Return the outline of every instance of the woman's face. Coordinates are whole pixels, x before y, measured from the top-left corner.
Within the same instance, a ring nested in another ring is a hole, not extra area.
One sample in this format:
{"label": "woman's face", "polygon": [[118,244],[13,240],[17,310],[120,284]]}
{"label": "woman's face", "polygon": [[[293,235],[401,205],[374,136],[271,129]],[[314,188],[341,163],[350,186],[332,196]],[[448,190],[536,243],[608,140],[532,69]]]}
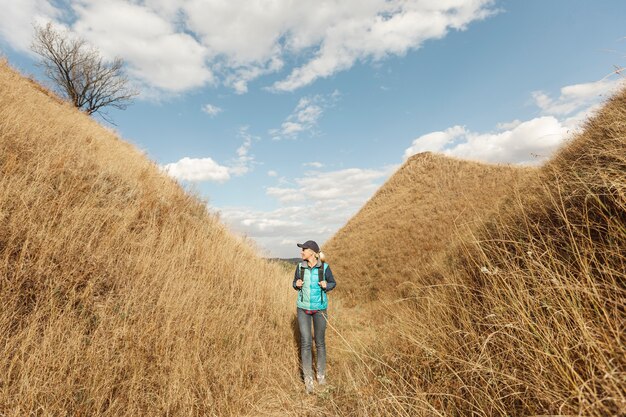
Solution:
{"label": "woman's face", "polygon": [[313,250],[312,250],[308,248],[302,248],[301,251],[301,258],[304,260],[309,260],[310,257],[314,254]]}

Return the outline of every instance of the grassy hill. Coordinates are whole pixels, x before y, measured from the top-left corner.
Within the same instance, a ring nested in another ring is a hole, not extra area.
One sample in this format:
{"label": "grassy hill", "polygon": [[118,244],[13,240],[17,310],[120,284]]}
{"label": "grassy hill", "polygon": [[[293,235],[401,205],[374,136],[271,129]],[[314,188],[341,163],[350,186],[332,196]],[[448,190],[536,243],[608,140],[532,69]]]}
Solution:
{"label": "grassy hill", "polygon": [[[276,399],[297,387],[297,359],[293,349],[284,349],[285,345],[295,345],[291,329],[291,276],[280,267],[257,258],[253,246],[229,233],[198,198],[189,195],[132,146],[42,88],[13,71],[3,62],[0,69],[0,415],[253,415],[276,408]],[[278,277],[257,283],[259,277]]]}
{"label": "grassy hill", "polygon": [[534,173],[534,169],[500,165],[490,165],[456,159],[427,152],[411,156],[375,194],[353,218],[324,245],[330,261],[346,280],[344,288],[359,294],[352,294],[360,300],[377,298],[381,291],[392,291],[419,271],[427,271],[430,265],[454,240],[459,232],[479,217],[493,209],[506,193]]}
{"label": "grassy hill", "polygon": [[0,415],[274,415],[278,416],[589,415],[625,415],[626,323],[626,90],[615,97],[549,163],[537,169],[478,164],[430,154],[412,156],[347,225],[324,248],[339,284],[330,301],[330,319],[327,334],[330,389],[305,397],[298,372],[294,294],[291,285],[293,270],[280,262],[260,259],[251,243],[233,235],[206,209],[206,204],[165,175],[139,151],[38,85],[0,64]]}
{"label": "grassy hill", "polygon": [[362,381],[372,400],[365,407],[371,415],[624,415],[626,411],[626,312],[624,308],[626,297],[626,90],[611,99],[554,158],[538,170],[525,172],[467,163],[427,154],[416,155],[399,170],[352,220],[324,246],[336,273],[351,290],[342,301],[354,309],[343,318],[348,323],[358,315],[376,341],[357,351],[359,371],[352,370],[352,380]]}

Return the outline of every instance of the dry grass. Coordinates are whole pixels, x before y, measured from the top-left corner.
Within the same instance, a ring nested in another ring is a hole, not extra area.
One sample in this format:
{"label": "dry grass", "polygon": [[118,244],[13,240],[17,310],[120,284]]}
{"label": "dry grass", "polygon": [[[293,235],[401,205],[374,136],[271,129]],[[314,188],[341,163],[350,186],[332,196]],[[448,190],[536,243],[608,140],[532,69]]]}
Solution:
{"label": "dry grass", "polygon": [[249,243],[234,237],[207,211],[204,202],[186,193],[138,151],[68,105],[52,99],[5,65],[0,63],[0,301],[0,335],[2,339],[0,359],[0,415],[181,415],[245,415],[276,409],[276,400],[297,388],[297,362],[293,347],[290,277],[279,266],[260,260]]}
{"label": "dry grass", "polygon": [[333,265],[340,270],[347,282],[342,285],[342,294],[349,294],[353,304],[365,300],[372,300],[408,286],[413,275],[429,271],[431,264],[441,257],[447,247],[455,241],[461,231],[472,227],[478,218],[493,209],[508,191],[535,173],[535,169],[498,165],[489,165],[460,160],[426,152],[412,156],[403,165],[376,193],[364,206],[324,247]]}
{"label": "dry grass", "polygon": [[[359,265],[381,271],[374,282],[377,287],[404,281],[397,294],[378,291],[376,301],[366,298],[369,307],[360,306],[360,311],[374,311],[369,320],[378,341],[357,354],[361,374],[377,375],[371,381],[370,414],[391,415],[625,415],[626,409],[626,91],[621,91],[538,173],[528,172],[522,186],[511,186],[495,211],[476,206],[476,199],[489,199],[491,190],[479,181],[466,183],[465,192],[476,194],[470,206],[478,209],[460,212],[457,206],[437,197],[441,189],[425,194],[418,207],[396,203],[398,192],[380,193],[327,244],[325,250],[334,259],[336,275],[352,279],[352,286],[366,286],[359,294],[367,293],[370,275],[352,275]],[[391,254],[385,256],[382,271],[377,253],[389,253],[388,244],[397,249],[396,259],[407,261],[406,247],[412,248],[408,255],[423,259],[419,253],[434,251],[424,264],[408,274],[398,269]],[[448,222],[434,234],[428,234],[433,218],[419,213],[424,205],[449,217],[464,217],[463,224]],[[395,189],[412,188],[405,178]],[[412,215],[417,226],[404,223]],[[400,217],[394,232],[388,229]],[[448,170],[448,178],[461,169]]]}
{"label": "dry grass", "polygon": [[298,374],[297,347],[293,332],[295,303],[290,273],[279,264],[260,260],[251,244],[231,235],[199,199],[185,192],[133,147],[0,63],[0,338],[0,415],[290,415],[294,416],[463,415],[617,415],[626,413],[625,288],[626,241],[626,91],[616,97],[554,159],[539,170],[483,165],[426,154],[413,157],[325,247],[339,284],[332,295],[328,336],[330,389],[306,398]]}

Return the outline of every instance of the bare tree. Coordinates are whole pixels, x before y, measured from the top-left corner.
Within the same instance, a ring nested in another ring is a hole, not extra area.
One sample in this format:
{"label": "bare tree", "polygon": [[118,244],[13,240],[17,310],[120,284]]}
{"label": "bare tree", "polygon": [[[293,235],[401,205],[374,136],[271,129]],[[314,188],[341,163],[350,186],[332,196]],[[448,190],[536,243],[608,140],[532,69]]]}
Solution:
{"label": "bare tree", "polygon": [[108,106],[120,109],[125,109],[139,92],[132,88],[123,70],[124,62],[121,58],[116,58],[111,62],[105,61],[97,50],[89,45],[84,39],[72,36],[68,33],[60,32],[49,23],[45,26],[36,26],[34,39],[30,48],[41,57],[39,65],[43,68],[47,77],[52,80],[61,95],[65,96],[76,107],[91,115],[97,112],[107,121],[106,113],[100,109]]}

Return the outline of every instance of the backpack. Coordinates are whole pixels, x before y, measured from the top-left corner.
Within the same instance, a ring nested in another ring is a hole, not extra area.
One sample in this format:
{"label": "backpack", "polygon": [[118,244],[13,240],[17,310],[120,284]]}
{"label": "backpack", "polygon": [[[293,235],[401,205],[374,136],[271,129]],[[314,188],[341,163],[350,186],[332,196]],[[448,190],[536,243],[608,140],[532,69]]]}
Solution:
{"label": "backpack", "polygon": [[[318,282],[324,281],[324,267],[325,261],[321,261],[321,266],[318,270]],[[300,262],[299,266],[298,271],[299,269],[298,279],[302,279],[303,280],[305,268]],[[300,299],[302,302],[303,298],[303,295],[302,288],[298,291],[300,291]],[[321,302],[323,303],[323,290],[320,294],[321,298]]]}

